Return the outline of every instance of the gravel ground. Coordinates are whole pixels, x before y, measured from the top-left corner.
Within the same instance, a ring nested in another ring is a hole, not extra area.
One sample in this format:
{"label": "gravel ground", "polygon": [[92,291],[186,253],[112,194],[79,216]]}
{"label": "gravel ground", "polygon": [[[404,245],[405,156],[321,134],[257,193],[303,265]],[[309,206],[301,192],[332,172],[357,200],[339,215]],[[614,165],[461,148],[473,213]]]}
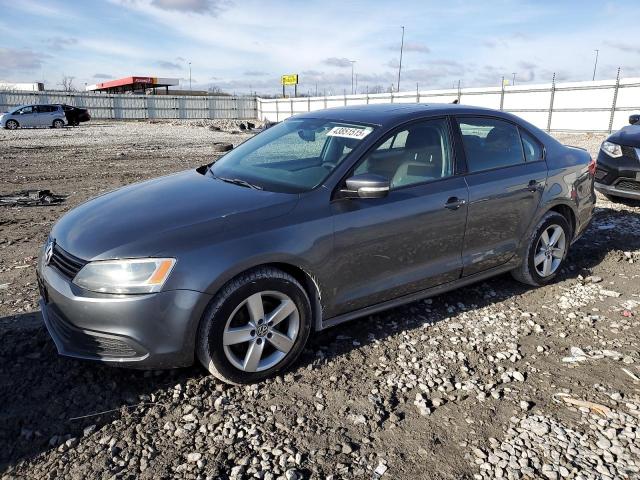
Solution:
{"label": "gravel ground", "polygon": [[[600,197],[594,220],[584,237],[575,244],[556,284],[537,289],[523,287],[505,275],[443,295],[377,314],[324,332],[313,338],[296,366],[286,374],[250,387],[228,387],[205,375],[201,368],[148,372],[120,369],[59,357],[39,318],[34,270],[36,255],[53,222],[68,209],[97,194],[128,183],[204,164],[212,160],[211,142],[239,142],[248,137],[234,125],[211,122],[135,123],[93,123],[76,129],[0,132],[0,193],[40,187],[71,196],[60,206],[0,209],[0,478],[252,478],[273,479],[330,478],[437,479],[542,478],[609,479],[640,478],[640,368],[638,315],[640,310],[640,205],[629,202],[614,204]],[[602,135],[559,135],[562,142],[587,148],[595,155]]]}

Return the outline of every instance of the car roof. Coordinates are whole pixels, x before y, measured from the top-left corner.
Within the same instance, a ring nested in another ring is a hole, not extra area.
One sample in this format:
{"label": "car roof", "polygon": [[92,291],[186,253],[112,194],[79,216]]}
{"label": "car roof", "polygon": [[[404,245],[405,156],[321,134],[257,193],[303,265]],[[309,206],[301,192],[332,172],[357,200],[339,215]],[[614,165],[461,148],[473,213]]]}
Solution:
{"label": "car roof", "polygon": [[510,114],[492,109],[480,107],[446,103],[441,104],[407,103],[397,104],[376,104],[345,106],[303,113],[290,118],[319,118],[331,120],[358,122],[384,126],[395,124],[418,118],[442,115],[465,114],[490,115],[512,120],[516,118]]}

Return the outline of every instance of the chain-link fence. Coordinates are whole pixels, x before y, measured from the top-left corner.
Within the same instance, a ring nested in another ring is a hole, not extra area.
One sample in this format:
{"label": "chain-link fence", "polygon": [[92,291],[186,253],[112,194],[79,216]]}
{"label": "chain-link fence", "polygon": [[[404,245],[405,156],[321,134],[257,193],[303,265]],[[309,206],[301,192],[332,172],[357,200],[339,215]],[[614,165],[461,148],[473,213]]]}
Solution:
{"label": "chain-link fence", "polygon": [[510,112],[547,131],[579,131],[608,132],[626,125],[630,113],[640,113],[640,78],[618,79],[613,80],[561,83],[552,82],[548,84],[422,91],[418,90],[392,93],[277,99],[258,99],[257,114],[260,120],[280,121],[299,113],[340,106],[385,103],[451,103],[457,100],[461,104],[491,108]]}
{"label": "chain-link fence", "polygon": [[252,119],[257,117],[255,97],[209,96],[176,96],[154,95],[123,95],[81,92],[64,92],[48,91],[36,92],[0,91],[0,113],[16,106],[28,104],[66,104],[89,109],[93,119]]}

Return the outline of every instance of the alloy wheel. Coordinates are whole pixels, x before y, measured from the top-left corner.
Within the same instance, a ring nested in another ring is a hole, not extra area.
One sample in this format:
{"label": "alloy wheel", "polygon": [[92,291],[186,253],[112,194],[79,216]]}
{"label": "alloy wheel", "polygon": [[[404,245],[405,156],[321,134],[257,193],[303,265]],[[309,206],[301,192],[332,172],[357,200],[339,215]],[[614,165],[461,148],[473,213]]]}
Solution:
{"label": "alloy wheel", "polygon": [[6,128],[10,130],[14,130],[18,128],[18,124],[17,122],[13,120],[10,120],[6,122]]}
{"label": "alloy wheel", "polygon": [[258,372],[272,368],[282,361],[293,347],[299,332],[300,324],[300,317],[298,309],[294,301],[284,293],[276,291],[263,291],[253,294],[240,303],[228,318],[223,333],[223,347],[226,357],[237,369],[247,372]]}
{"label": "alloy wheel", "polygon": [[548,277],[556,272],[563,260],[566,252],[567,245],[565,233],[562,227],[556,224],[552,224],[543,231],[537,243],[533,262],[537,273],[542,277]]}

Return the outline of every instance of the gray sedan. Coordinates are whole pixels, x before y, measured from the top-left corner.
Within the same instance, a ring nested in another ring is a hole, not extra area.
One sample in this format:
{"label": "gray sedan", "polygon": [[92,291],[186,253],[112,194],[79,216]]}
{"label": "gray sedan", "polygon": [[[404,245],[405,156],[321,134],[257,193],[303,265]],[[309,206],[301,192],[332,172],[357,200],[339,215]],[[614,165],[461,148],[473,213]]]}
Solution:
{"label": "gray sedan", "polygon": [[594,163],[586,151],[565,146],[521,118],[498,111],[458,105],[395,104],[348,107],[313,112],[293,117],[258,134],[210,165],[122,188],[91,200],[66,214],[54,225],[37,265],[43,318],[60,354],[118,365],[153,368],[187,366],[196,360],[223,381],[239,384],[257,382],[290,366],[301,353],[309,337],[337,324],[509,272],[528,285],[543,286],[559,274],[571,244],[585,231],[594,210]]}
{"label": "gray sedan", "polygon": [[61,105],[23,105],[12,109],[8,112],[0,115],[0,127],[12,130],[20,128],[37,127],[45,127],[62,128],[67,123],[65,113]]}

